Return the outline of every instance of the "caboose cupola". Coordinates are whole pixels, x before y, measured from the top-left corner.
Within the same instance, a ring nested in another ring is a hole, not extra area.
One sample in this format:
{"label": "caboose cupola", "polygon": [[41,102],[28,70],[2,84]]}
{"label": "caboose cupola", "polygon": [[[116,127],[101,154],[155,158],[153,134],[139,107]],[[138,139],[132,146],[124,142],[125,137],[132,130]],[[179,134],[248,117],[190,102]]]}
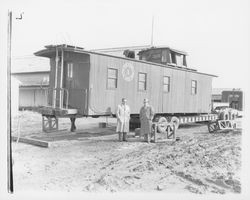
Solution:
{"label": "caboose cupola", "polygon": [[140,61],[141,60],[156,63],[167,65],[182,67],[187,67],[187,64],[186,59],[187,53],[182,51],[177,50],[167,47],[154,47],[146,49],[143,50],[138,53]]}

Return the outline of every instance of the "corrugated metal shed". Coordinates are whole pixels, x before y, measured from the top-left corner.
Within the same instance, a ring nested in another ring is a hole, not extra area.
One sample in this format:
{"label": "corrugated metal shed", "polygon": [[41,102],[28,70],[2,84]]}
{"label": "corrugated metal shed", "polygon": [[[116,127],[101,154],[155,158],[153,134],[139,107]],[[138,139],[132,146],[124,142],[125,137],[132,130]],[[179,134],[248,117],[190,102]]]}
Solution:
{"label": "corrugated metal shed", "polygon": [[17,99],[19,95],[19,108],[27,108],[47,105],[47,98],[45,88],[49,87],[49,68],[50,64],[48,59],[31,56],[24,56],[26,57],[13,58],[12,77],[17,80],[18,80],[19,84],[19,92],[13,95],[12,99]]}

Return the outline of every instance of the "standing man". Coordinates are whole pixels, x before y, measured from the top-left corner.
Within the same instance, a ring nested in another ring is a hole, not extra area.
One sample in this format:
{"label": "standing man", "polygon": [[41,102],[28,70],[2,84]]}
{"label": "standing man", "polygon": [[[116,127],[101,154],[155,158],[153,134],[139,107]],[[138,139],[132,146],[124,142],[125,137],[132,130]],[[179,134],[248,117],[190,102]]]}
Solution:
{"label": "standing man", "polygon": [[126,104],[127,100],[124,98],[122,98],[122,102],[121,105],[118,105],[116,114],[117,118],[117,125],[116,132],[118,132],[119,136],[119,141],[127,141],[127,132],[129,132],[129,127],[130,113],[130,109],[128,105]]}
{"label": "standing man", "polygon": [[140,110],[140,117],[141,127],[140,132],[141,130],[141,135],[144,135],[144,138],[146,142],[150,143],[151,137],[152,121],[154,116],[154,112],[152,106],[149,105],[149,101],[148,99],[144,99],[143,104],[144,104],[142,108]]}

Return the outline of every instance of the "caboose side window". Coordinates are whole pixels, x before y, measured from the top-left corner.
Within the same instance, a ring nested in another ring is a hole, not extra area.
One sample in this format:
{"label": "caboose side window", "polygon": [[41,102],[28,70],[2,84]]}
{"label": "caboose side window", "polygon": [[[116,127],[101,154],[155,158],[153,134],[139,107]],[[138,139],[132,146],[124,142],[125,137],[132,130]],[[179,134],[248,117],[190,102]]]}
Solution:
{"label": "caboose side window", "polygon": [[73,63],[67,63],[67,77],[69,78],[73,78]]}
{"label": "caboose side window", "polygon": [[164,76],[163,79],[163,91],[167,93],[170,92],[170,77],[168,76]]}
{"label": "caboose side window", "polygon": [[109,89],[113,89],[117,88],[118,71],[119,70],[112,68],[108,68],[107,81],[107,88]]}
{"label": "caboose side window", "polygon": [[138,75],[138,89],[141,91],[145,91],[147,86],[147,75],[148,74],[144,73],[139,72]]}
{"label": "caboose side window", "polygon": [[197,81],[196,80],[192,80],[191,83],[191,94],[193,95],[197,94]]}

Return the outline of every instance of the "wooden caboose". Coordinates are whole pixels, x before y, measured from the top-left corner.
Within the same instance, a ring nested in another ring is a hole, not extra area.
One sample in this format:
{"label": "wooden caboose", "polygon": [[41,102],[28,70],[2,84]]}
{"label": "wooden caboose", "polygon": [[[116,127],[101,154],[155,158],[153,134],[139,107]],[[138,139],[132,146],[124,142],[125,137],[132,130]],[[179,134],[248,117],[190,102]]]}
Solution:
{"label": "wooden caboose", "polygon": [[216,76],[206,73],[202,73],[188,67],[187,66],[186,58],[187,54],[185,52],[166,47],[144,49],[138,53],[139,59],[130,58],[125,56],[119,57],[91,51],[87,51],[82,48],[65,45],[49,45],[45,49],[35,53],[36,56],[48,57],[50,60],[50,78],[48,96],[48,106],[41,110],[42,114],[47,117],[51,116],[60,117],[69,117],[72,119],[83,116],[93,116],[114,115],[118,104],[120,104],[122,98],[126,98],[131,110],[131,117],[138,118],[139,111],[143,103],[143,98],[148,98],[157,115],[166,115],[177,116],[210,113],[211,109],[212,78]]}

